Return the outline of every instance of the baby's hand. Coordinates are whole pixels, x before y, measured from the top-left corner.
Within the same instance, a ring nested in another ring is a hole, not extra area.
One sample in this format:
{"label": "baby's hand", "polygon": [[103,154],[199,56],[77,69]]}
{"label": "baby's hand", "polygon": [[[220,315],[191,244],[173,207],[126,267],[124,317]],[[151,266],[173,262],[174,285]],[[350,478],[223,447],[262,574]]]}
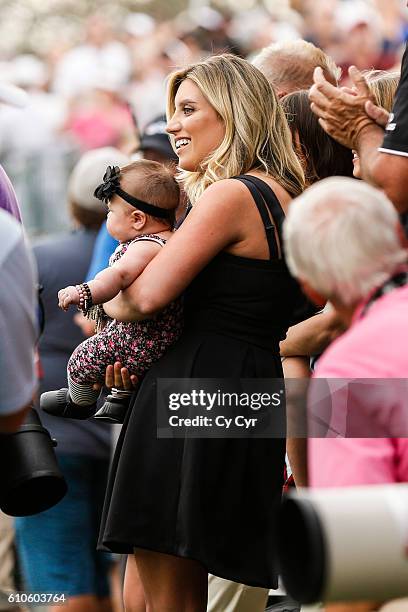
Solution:
{"label": "baby's hand", "polygon": [[78,305],[80,302],[80,297],[78,292],[75,286],[68,286],[58,292],[58,305],[62,310],[67,311],[70,304],[74,304]]}

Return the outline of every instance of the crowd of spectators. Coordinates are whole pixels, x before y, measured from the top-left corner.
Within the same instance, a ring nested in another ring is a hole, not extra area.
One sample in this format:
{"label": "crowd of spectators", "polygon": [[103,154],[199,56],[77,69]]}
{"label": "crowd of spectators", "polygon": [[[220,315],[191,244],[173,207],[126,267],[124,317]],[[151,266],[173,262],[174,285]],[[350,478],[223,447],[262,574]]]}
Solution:
{"label": "crowd of spectators", "polygon": [[[184,11],[171,20],[159,21],[147,14],[132,12],[119,21],[112,22],[101,13],[88,16],[75,42],[67,39],[62,32],[58,42],[45,53],[32,51],[5,58],[0,63],[0,79],[15,83],[30,94],[29,103],[24,109],[0,107],[0,160],[11,178],[22,206],[26,229],[31,234],[49,233],[68,228],[69,214],[63,203],[69,174],[82,152],[98,147],[114,146],[128,154],[135,149],[140,131],[165,109],[165,78],[175,67],[196,61],[212,54],[230,51],[251,59],[264,47],[277,42],[279,48],[267,54],[270,70],[274,70],[272,54],[280,58],[279,45],[302,37],[328,53],[342,85],[347,81],[347,67],[352,64],[361,69],[390,69],[399,64],[403,45],[407,32],[407,20],[400,0],[352,0],[306,0],[289,2],[283,0],[246,10],[228,11],[202,6]],[[280,63],[277,78],[297,52],[295,47]],[[295,71],[289,76],[299,89],[306,88]],[[293,90],[284,86],[279,95]],[[301,62],[309,61],[305,52]]]}
{"label": "crowd of spectators", "polygon": [[[165,131],[166,78],[173,70],[225,52],[223,70],[236,70],[234,55],[247,59],[257,68],[253,83],[273,91],[275,146],[280,138],[282,147],[270,157],[280,172],[255,177],[255,193],[266,176],[285,204],[269,208],[270,192],[262,195],[274,219],[289,210],[283,238],[281,220],[273,238],[270,223],[265,226],[271,260],[273,243],[281,260],[285,251],[289,268],[316,307],[289,313],[281,327],[293,323],[280,347],[285,377],[310,377],[310,358],[318,360],[314,378],[407,378],[408,366],[405,352],[407,283],[406,223],[408,210],[406,183],[408,152],[405,111],[407,57],[402,55],[408,35],[408,11],[401,0],[292,0],[234,13],[203,6],[185,11],[170,21],[161,22],[144,13],[129,13],[121,23],[113,24],[103,15],[91,15],[84,24],[81,40],[49,55],[23,54],[0,64],[0,77],[27,91],[29,101],[22,109],[0,104],[0,161],[15,187],[24,227],[31,238],[66,231],[74,219],[78,230],[36,243],[35,252],[49,320],[39,347],[43,360],[42,392],[63,384],[68,353],[82,336],[73,319],[64,320],[52,298],[58,287],[85,279],[97,231],[105,216],[92,194],[98,180],[87,167],[78,180],[78,170],[90,154],[115,150],[115,159],[174,159]],[[288,463],[297,486],[341,486],[406,481],[407,450],[397,427],[378,440],[361,442],[358,436],[327,447],[326,441],[287,441]],[[21,569],[25,583],[54,590],[56,582],[47,582],[54,556],[56,574],[62,573],[69,537],[64,540],[64,505],[46,514],[16,522]],[[96,511],[90,518],[94,550],[108,466],[109,436],[95,424],[56,424],[46,416],[48,429],[57,431],[61,464],[76,485],[84,481],[88,466],[103,459]],[[234,582],[247,576],[240,566],[234,573],[224,568],[220,573],[233,581],[209,575],[209,612],[254,612],[266,608],[270,578],[251,581],[252,587]],[[103,568],[103,584],[96,587],[97,573],[87,580],[73,563],[70,571],[77,579],[70,595],[78,610],[93,609],[109,609],[107,578],[110,570]],[[0,258],[4,275],[11,264],[5,257],[23,247],[20,226],[2,216],[1,223],[5,253]],[[358,402],[373,422],[395,408],[381,400],[381,406],[372,404],[369,394]],[[61,538],[57,555],[51,547],[42,553],[42,531],[50,520]],[[98,238],[97,269],[106,265],[102,251],[111,252],[115,247],[103,226]],[[124,509],[115,507],[119,485],[112,485],[115,469],[111,478],[111,516],[103,519],[109,535],[110,522]],[[190,203],[200,199],[189,168],[182,167]],[[1,206],[21,218],[7,174],[0,177],[4,193],[12,193],[14,210],[8,202]],[[133,595],[141,585],[134,561],[129,561],[127,572]],[[122,442],[127,453],[138,451],[126,430],[116,455],[119,463]],[[229,150],[224,163],[216,165],[215,180],[228,179]],[[76,499],[66,498],[65,507],[76,516],[86,512]],[[168,123],[173,140],[180,136],[183,118]],[[114,552],[131,552],[105,536],[104,547]],[[17,406],[24,409],[32,396],[33,373],[30,369],[29,391]],[[97,473],[90,472],[87,495],[92,497]],[[150,480],[149,469],[142,463],[137,478]],[[238,200],[249,187],[243,178],[244,185],[234,186]],[[177,215],[182,224],[187,196],[183,196]],[[360,610],[378,610],[381,603],[367,602]],[[291,296],[293,308],[299,304],[286,284],[282,291]],[[76,537],[75,559],[83,543]],[[211,130],[216,133],[218,118],[212,118]],[[292,205],[281,196],[298,196]],[[91,333],[86,322],[79,321],[83,331]],[[135,605],[128,588],[127,606]],[[0,401],[5,404],[5,390],[0,388]],[[83,538],[90,527],[82,521]],[[23,373],[10,366],[11,376]],[[180,70],[182,84],[190,79]],[[172,81],[175,97],[180,83]],[[138,417],[130,415],[125,428]],[[205,598],[200,593],[197,599],[202,607]],[[82,452],[71,452],[77,442]],[[256,228],[255,210],[250,229]],[[168,577],[164,568],[163,593]],[[132,302],[133,317],[139,311]],[[115,368],[115,387],[120,378]],[[260,255],[239,259],[262,259]],[[281,372],[278,352],[277,375]],[[223,214],[228,215],[228,198]],[[358,610],[346,604],[344,610]],[[138,592],[137,603],[145,597]]]}

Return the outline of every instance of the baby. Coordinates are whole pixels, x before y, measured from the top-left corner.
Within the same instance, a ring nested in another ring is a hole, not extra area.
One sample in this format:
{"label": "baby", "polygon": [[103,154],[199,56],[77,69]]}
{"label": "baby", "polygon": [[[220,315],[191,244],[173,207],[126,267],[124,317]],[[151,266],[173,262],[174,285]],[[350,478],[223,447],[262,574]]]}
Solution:
{"label": "baby", "polygon": [[[58,294],[59,306],[66,311],[71,304],[76,305],[89,317],[95,319],[97,334],[89,338],[77,347],[71,356],[67,368],[68,388],[42,393],[41,406],[47,413],[70,418],[84,419],[94,415],[99,392],[92,387],[104,382],[106,366],[118,361],[132,373],[140,377],[151,366],[180,335],[182,323],[182,308],[180,299],[172,303],[152,319],[146,319],[135,322],[122,322],[108,318],[100,305],[113,299],[118,293],[131,285],[170,237],[179,200],[179,188],[170,169],[156,162],[148,160],[139,160],[121,168],[109,166],[103,178],[103,182],[96,190],[94,195],[108,205],[107,228],[109,233],[121,243],[110,258],[109,267],[99,272],[92,281],[60,290]],[[131,393],[114,390],[96,416],[109,422],[122,422]]]}

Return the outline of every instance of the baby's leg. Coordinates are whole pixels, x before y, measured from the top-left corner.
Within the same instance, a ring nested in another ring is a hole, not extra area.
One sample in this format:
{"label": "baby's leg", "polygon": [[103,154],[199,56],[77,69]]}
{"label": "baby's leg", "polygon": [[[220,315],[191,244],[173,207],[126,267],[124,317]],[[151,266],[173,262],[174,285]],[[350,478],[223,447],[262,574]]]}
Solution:
{"label": "baby's leg", "polygon": [[72,401],[74,403],[81,406],[87,406],[95,404],[100,394],[100,390],[95,390],[92,384],[79,384],[75,382],[71,379],[70,375],[68,373],[68,384],[69,394]]}
{"label": "baby's leg", "polygon": [[75,349],[68,363],[67,370],[67,374],[69,393],[73,403],[83,406],[94,404],[97,400],[100,394],[100,390],[94,390],[92,386],[96,383],[104,384],[106,366],[115,361],[115,353],[111,343],[107,340],[104,331],[87,339]]}

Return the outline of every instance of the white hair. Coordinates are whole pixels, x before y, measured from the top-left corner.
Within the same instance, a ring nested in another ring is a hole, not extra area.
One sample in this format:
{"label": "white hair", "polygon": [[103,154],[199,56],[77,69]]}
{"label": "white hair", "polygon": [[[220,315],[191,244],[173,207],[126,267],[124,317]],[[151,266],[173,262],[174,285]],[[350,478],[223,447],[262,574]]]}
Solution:
{"label": "white hair", "polygon": [[284,227],[285,250],[288,265],[293,275],[305,281],[314,289],[329,299],[335,299],[346,305],[352,305],[368,295],[372,290],[385,282],[401,264],[407,261],[408,251],[402,246],[398,230],[398,215],[392,204],[382,192],[361,181],[340,177],[326,179],[308,189],[291,203]]}

